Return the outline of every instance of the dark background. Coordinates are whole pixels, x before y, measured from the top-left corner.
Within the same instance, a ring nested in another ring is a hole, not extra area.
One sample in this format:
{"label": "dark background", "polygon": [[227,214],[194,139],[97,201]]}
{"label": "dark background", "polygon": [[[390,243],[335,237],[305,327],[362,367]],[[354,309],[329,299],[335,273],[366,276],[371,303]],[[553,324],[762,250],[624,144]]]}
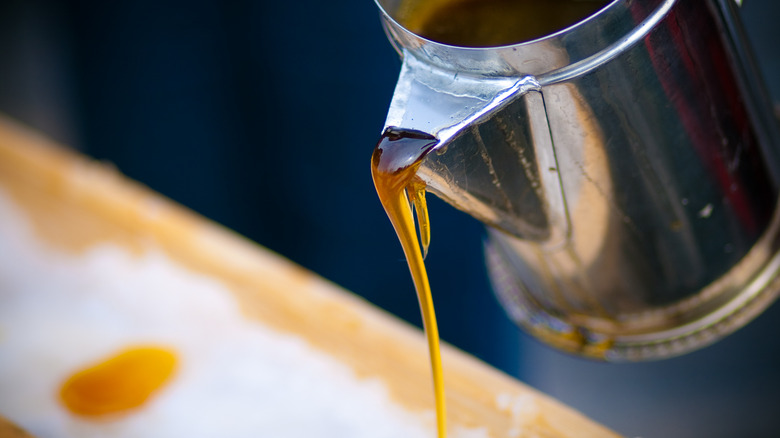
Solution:
{"label": "dark background", "polygon": [[[101,1],[7,0],[0,2],[0,111],[98,159],[111,162],[128,176],[271,249],[419,326],[419,310],[400,247],[374,193],[369,170],[369,156],[381,130],[400,64],[381,29],[376,6],[371,0],[313,1]],[[433,199],[430,205],[433,236],[428,262],[442,338],[630,436],[659,437],[780,436],[780,342],[776,336],[780,315],[777,305],[740,332],[717,345],[680,358],[655,363],[619,366],[591,362],[557,353],[520,333],[509,321],[490,293],[481,254],[483,229],[476,221]],[[746,0],[743,15],[775,100],[780,100],[780,4],[773,0]]]}

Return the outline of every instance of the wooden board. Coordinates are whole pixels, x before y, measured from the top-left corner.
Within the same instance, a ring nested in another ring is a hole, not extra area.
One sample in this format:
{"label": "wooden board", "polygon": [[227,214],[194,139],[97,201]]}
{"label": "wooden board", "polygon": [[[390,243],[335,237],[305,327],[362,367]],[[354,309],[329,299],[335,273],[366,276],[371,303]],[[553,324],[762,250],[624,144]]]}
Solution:
{"label": "wooden board", "polygon": [[30,435],[25,431],[9,421],[9,420],[1,416],[0,417],[0,438],[30,438]]}
{"label": "wooden board", "polygon": [[[95,162],[57,145],[6,119],[0,118],[0,186],[27,215],[38,237],[59,249],[78,254],[98,243],[114,242],[139,255],[153,248],[192,270],[213,277],[228,286],[238,299],[245,314],[275,329],[299,336],[315,348],[350,366],[358,377],[380,378],[388,386],[392,399],[412,412],[430,412],[433,404],[426,344],[421,332],[322,278],[216,224],[212,223],[119,174],[110,164]],[[444,346],[443,357],[450,425],[486,428],[492,437],[610,437],[616,434],[571,409],[450,346]]]}

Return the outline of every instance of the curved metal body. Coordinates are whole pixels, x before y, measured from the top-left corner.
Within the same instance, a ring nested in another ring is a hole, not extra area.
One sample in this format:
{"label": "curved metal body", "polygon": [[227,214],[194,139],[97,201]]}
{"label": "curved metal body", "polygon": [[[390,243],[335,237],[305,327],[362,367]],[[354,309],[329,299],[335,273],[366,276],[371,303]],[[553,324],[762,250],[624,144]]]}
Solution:
{"label": "curved metal body", "polygon": [[772,284],[780,269],[780,214],[777,209],[780,186],[780,136],[757,71],[749,55],[732,0],[616,0],[586,20],[547,37],[517,45],[493,48],[452,47],[422,39],[402,27],[404,9],[399,1],[379,0],[388,35],[405,60],[386,124],[435,134],[441,145],[424,160],[420,173],[431,191],[490,226],[486,255],[496,293],[511,316],[537,336],[568,351],[608,360],[643,360],[675,355],[706,345],[747,322],[776,298],[778,287]]}

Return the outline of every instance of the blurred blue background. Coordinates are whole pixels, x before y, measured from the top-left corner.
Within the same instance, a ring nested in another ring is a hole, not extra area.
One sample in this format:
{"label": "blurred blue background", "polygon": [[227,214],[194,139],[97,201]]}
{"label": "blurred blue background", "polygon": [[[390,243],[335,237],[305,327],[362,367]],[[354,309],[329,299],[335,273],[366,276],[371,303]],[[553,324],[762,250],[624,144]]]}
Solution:
{"label": "blurred blue background", "polygon": [[[123,173],[420,326],[419,310],[401,250],[374,192],[369,169],[369,157],[382,126],[401,62],[382,32],[375,4],[370,0],[270,2],[241,0],[147,1],[4,0],[0,5],[0,111],[95,158],[113,163]],[[780,437],[780,341],[776,335],[780,309],[775,305],[751,325],[717,345],[680,358],[648,364],[608,365],[575,358],[553,351],[522,334],[504,314],[490,292],[481,255],[482,225],[440,202],[431,199],[433,238],[428,264],[443,339],[571,405],[627,436],[660,437]],[[775,101],[780,101],[780,3],[773,0],[747,0],[742,12]]]}

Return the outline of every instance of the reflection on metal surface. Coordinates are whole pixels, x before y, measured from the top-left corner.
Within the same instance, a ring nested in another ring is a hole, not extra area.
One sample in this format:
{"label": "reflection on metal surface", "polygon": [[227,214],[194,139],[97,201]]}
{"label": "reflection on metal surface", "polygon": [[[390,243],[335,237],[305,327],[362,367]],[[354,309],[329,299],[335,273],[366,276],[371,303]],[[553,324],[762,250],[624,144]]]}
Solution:
{"label": "reflection on metal surface", "polygon": [[405,59],[386,125],[422,130],[436,136],[441,142],[422,164],[419,174],[432,192],[486,223],[491,229],[486,247],[487,260],[496,291],[508,313],[536,335],[566,350],[609,360],[637,360],[667,357],[706,345],[741,326],[775,299],[778,288],[773,285],[780,265],[777,203],[780,192],[780,138],[773,112],[745,43],[733,0],[616,0],[579,24],[531,42],[492,48],[451,47],[420,38],[400,25],[403,14],[398,3],[380,0],[388,35]]}

